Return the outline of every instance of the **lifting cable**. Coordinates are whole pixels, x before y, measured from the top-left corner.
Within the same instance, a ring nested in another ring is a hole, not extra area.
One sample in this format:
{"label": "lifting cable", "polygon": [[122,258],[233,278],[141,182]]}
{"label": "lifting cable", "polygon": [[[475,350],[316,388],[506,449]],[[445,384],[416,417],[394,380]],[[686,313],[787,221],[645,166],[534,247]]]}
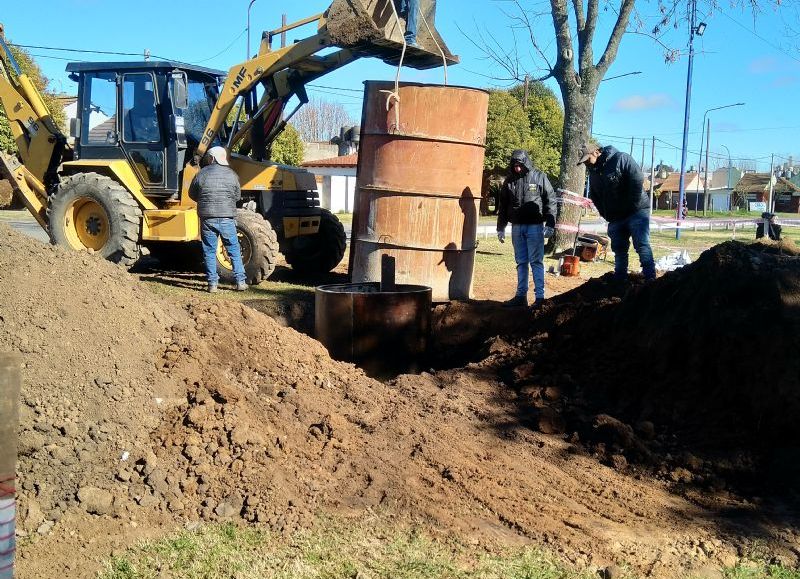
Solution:
{"label": "lifting cable", "polygon": [[397,70],[395,80],[394,91],[384,90],[378,91],[387,94],[386,101],[386,110],[389,111],[393,101],[397,101],[394,107],[395,119],[394,131],[398,131],[400,126],[399,113],[400,98],[399,91],[399,80],[405,54],[407,46],[405,38],[405,27],[401,25],[400,19],[395,6],[394,0],[388,0],[392,8],[393,15],[398,27],[403,34],[403,46],[400,59]]}
{"label": "lifting cable", "polygon": [[439,51],[442,58],[443,63],[444,75],[444,85],[447,86],[448,84],[448,78],[447,63],[445,55],[443,50],[436,39],[425,17],[424,12],[420,9],[420,14],[428,32],[431,38]]}

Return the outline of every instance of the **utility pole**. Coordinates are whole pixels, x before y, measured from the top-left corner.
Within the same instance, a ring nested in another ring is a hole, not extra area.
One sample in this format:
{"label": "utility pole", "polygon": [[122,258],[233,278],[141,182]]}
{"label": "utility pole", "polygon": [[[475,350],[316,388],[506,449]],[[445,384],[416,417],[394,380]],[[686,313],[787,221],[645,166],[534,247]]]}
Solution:
{"label": "utility pole", "polygon": [[685,104],[685,112],[681,161],[679,188],[679,199],[677,209],[677,216],[676,239],[680,239],[680,222],[681,224],[683,202],[685,198],[685,177],[686,159],[688,147],[688,140],[690,113],[692,76],[694,55],[694,49],[693,45],[695,34],[704,32],[705,26],[704,24],[701,32],[696,25],[696,0],[691,0],[690,21],[689,54]]}
{"label": "utility pole", "polygon": [[285,30],[287,23],[287,16],[284,12],[284,14],[282,14],[282,27],[283,29],[281,33],[281,48],[285,48],[286,46],[286,30]]}
{"label": "utility pole", "polygon": [[630,155],[633,156],[634,142],[634,137],[631,137],[631,144],[630,151]]}
{"label": "utility pole", "polygon": [[645,151],[645,142],[646,142],[645,138],[642,138],[642,149],[641,162],[641,166],[644,167]]}
{"label": "utility pole", "polygon": [[769,177],[769,194],[767,206],[767,211],[772,212],[773,208],[773,195],[774,189],[773,185],[774,161],[774,153],[771,156],[770,170]]}
{"label": "utility pole", "polygon": [[707,212],[708,204],[708,160],[709,156],[710,136],[710,117],[707,122],[706,145],[705,159],[704,184],[704,195],[703,216],[705,217]]}
{"label": "utility pole", "polygon": [[[654,208],[655,203],[654,190],[655,168],[654,158],[655,154],[655,135],[652,138],[651,158],[650,197],[650,216],[652,216]],[[643,148],[644,146],[644,138],[643,140]]]}
{"label": "utility pole", "polygon": [[527,74],[525,75],[524,84],[523,107],[526,111],[528,106],[529,92],[529,75]]}

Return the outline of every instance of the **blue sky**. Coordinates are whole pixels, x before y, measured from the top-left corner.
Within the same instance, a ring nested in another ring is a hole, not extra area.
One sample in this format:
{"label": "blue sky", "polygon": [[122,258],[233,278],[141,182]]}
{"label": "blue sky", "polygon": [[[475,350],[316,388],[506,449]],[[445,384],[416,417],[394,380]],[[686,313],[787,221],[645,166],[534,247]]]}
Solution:
{"label": "blue sky", "polygon": [[[745,105],[711,112],[711,154],[724,158],[727,146],[733,159],[744,159],[759,170],[768,171],[771,153],[782,163],[790,154],[800,166],[800,51],[789,43],[786,24],[799,28],[797,8],[775,10],[767,5],[755,18],[749,10],[729,9],[711,14],[699,10],[708,27],[696,45],[687,167],[698,163],[703,112],[711,108],[744,101]],[[248,0],[196,1],[31,0],[5,5],[1,17],[9,40],[20,44],[140,53],[147,47],[152,54],[227,70],[246,56],[246,25]],[[633,136],[635,157],[642,156],[642,140],[646,137],[645,164],[649,164],[652,135],[657,137],[655,160],[679,166],[683,125],[687,64],[685,54],[676,63],[666,64],[662,48],[648,37],[626,34],[617,60],[608,72],[609,77],[637,71],[642,73],[602,82],[595,109],[594,132],[600,141],[630,151]],[[452,52],[461,56],[461,64],[449,68],[449,84],[483,87],[503,85],[485,77],[503,75],[496,65],[486,60],[471,42],[479,31],[509,43],[514,34],[504,12],[515,9],[509,0],[438,0],[437,26]],[[359,90],[366,79],[394,79],[395,69],[373,59],[363,59],[318,80],[311,95],[342,103],[355,119],[361,111]],[[254,52],[262,30],[278,28],[283,10],[291,22],[325,10],[327,0],[309,0],[290,3],[256,0],[251,10],[251,47]],[[74,93],[76,87],[63,71],[67,60],[133,60],[137,58],[29,49],[52,81],[51,89]],[[419,71],[404,68],[400,80],[443,83],[442,69]],[[536,37],[552,47],[552,24],[546,14],[535,27]],[[686,49],[687,32],[684,24],[666,39],[670,46]],[[613,22],[613,11],[601,11],[598,40]],[[656,3],[639,1],[638,8],[643,18],[656,13]],[[530,7],[547,9],[547,0],[522,0]],[[314,33],[309,27],[288,34],[290,40]],[[518,35],[518,46],[525,47],[525,37]],[[557,93],[555,82],[547,81]]]}

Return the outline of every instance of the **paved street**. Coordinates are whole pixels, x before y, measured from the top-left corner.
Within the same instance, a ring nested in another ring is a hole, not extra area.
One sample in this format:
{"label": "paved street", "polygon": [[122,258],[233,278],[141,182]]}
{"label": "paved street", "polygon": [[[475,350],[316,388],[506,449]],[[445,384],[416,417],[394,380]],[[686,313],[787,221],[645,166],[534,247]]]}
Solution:
{"label": "paved street", "polygon": [[8,210],[2,210],[0,213],[0,222],[10,226],[15,229],[33,238],[46,243],[50,242],[47,234],[30,214],[27,210],[16,211]]}

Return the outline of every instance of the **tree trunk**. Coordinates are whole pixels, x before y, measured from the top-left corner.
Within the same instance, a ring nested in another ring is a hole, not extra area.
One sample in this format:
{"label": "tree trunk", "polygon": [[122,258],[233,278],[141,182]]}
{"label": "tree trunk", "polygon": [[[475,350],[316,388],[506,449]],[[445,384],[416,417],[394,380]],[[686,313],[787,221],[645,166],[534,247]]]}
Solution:
{"label": "tree trunk", "polygon": [[[587,94],[583,93],[579,87],[560,85],[565,109],[561,165],[557,187],[583,195],[585,188],[585,166],[577,166],[581,144],[590,139],[595,91],[591,91]],[[582,210],[578,206],[562,202],[556,223],[576,227]],[[572,249],[576,236],[574,232],[557,229],[554,240],[554,252]]]}

